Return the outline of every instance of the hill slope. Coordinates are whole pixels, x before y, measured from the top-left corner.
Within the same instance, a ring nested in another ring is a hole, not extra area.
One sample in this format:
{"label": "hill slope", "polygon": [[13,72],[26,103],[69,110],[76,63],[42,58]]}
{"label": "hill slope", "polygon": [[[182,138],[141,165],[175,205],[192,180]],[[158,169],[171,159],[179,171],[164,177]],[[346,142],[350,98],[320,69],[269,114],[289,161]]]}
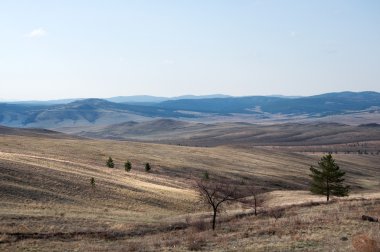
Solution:
{"label": "hill slope", "polygon": [[211,113],[227,114],[232,113],[255,113],[264,112],[273,114],[277,113],[284,114],[294,114],[327,115],[344,113],[352,111],[358,111],[368,109],[372,107],[380,108],[380,93],[372,92],[361,92],[357,93],[351,92],[343,92],[341,93],[330,93],[321,95],[296,98],[289,98],[258,96],[222,98],[194,100],[179,100],[162,102],[158,106],[162,108]]}
{"label": "hill slope", "polygon": [[143,121],[161,118],[182,119],[202,121],[216,120],[221,121],[238,121],[267,120],[271,121],[295,120],[309,118],[313,119],[335,115],[347,115],[352,117],[358,113],[364,113],[368,116],[374,115],[377,121],[380,116],[380,94],[373,92],[364,92],[358,93],[345,92],[341,93],[334,93],[315,96],[295,98],[289,98],[265,96],[240,97],[208,98],[171,100],[158,103],[137,103],[131,104],[117,103],[99,99],[90,99],[80,100],[66,104],[50,105],[16,104],[0,104],[0,123],[6,126],[25,127],[38,127],[47,128],[74,127],[100,125],[108,125],[130,121]]}
{"label": "hill slope", "polygon": [[73,132],[80,136],[95,138],[127,140],[155,142],[186,145],[199,146],[238,145],[248,145],[252,146],[265,145],[282,145],[293,146],[356,143],[358,142],[380,140],[380,127],[376,127],[375,124],[368,124],[357,126],[352,126],[334,123],[304,123],[306,124],[294,123],[265,125],[261,125],[245,123],[225,123],[207,124],[186,122],[166,119],[162,119],[144,122],[129,122],[76,132]]}
{"label": "hill slope", "polygon": [[[46,128],[69,127],[94,125],[95,124],[100,125],[109,124],[131,120],[145,120],[154,117],[180,117],[181,114],[171,110],[138,105],[115,103],[100,99],[86,99],[60,105],[41,106],[37,106],[25,104],[0,104],[0,123],[8,126],[39,127]],[[191,117],[188,114],[183,116]]]}
{"label": "hill slope", "polygon": [[[144,249],[158,251],[183,251],[200,242],[200,246],[209,251],[225,249],[235,251],[237,245],[235,241],[239,241],[239,251],[243,248],[252,249],[252,243],[266,250],[284,249],[288,250],[312,248],[326,250],[325,244],[344,244],[339,235],[354,236],[341,230],[344,226],[352,230],[370,230],[374,229],[355,219],[364,210],[375,211],[359,205],[354,207],[348,203],[343,209],[337,204],[297,210],[293,208],[286,210],[285,217],[275,221],[268,215],[242,218],[247,212],[239,206],[231,205],[222,214],[224,223],[218,223],[217,236],[204,229],[208,224],[209,209],[200,204],[190,178],[200,176],[206,169],[212,179],[229,178],[231,182],[240,183],[244,179],[269,190],[307,190],[309,184],[308,167],[318,161],[321,153],[300,153],[283,149],[261,148],[237,148],[225,147],[201,148],[115,141],[58,139],[9,135],[0,135],[0,232],[0,250],[7,251],[30,249],[41,251],[64,250],[108,250],[119,251]],[[373,192],[379,189],[380,174],[379,157],[374,155],[339,154],[334,156],[342,169],[347,172],[347,181],[352,187],[353,193]],[[270,208],[295,198],[302,203],[312,200],[323,200],[304,191],[284,191],[273,194],[268,202]],[[113,169],[104,167],[108,156],[112,156],[117,166]],[[127,160],[132,161],[132,172],[124,172],[123,163]],[[144,162],[151,162],[152,171],[147,174],[144,170]],[[288,239],[291,231],[303,238]],[[327,231],[320,228],[322,222],[331,225]],[[207,237],[209,242],[198,241],[198,237]],[[95,188],[90,185],[90,178],[95,178]],[[295,212],[304,219],[295,221]],[[342,209],[350,213],[342,218]],[[377,203],[369,202],[368,206],[375,207]],[[235,214],[241,214],[239,218],[230,218]],[[291,223],[302,223],[292,228]],[[331,239],[327,243],[324,237]],[[340,230],[335,230],[338,223]]]}
{"label": "hill slope", "polygon": [[63,139],[78,139],[80,138],[72,135],[68,135],[60,132],[44,129],[32,128],[24,129],[26,128],[16,128],[1,126],[0,124],[0,136],[5,135],[25,136],[32,137],[48,138]]}

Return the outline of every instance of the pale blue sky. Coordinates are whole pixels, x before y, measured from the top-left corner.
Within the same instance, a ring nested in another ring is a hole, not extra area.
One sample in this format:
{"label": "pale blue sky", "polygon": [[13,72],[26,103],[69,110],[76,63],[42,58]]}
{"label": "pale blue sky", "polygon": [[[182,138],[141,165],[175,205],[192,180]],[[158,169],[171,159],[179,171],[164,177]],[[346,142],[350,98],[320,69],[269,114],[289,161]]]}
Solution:
{"label": "pale blue sky", "polygon": [[267,95],[272,94],[295,95],[309,95],[335,91],[351,90],[356,91],[367,90],[380,91],[380,1],[320,0],[279,1],[202,0],[152,1],[80,0],[0,0],[0,99],[13,99],[22,100],[79,97],[104,97],[145,94],[160,96],[172,96],[191,94]]}

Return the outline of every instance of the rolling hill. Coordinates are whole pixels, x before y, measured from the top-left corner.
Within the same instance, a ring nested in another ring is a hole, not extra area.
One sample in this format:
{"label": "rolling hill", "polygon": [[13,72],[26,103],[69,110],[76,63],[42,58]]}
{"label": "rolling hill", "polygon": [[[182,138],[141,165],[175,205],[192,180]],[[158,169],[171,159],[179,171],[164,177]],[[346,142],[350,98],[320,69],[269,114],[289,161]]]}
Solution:
{"label": "rolling hill", "polygon": [[[308,191],[309,183],[309,165],[316,164],[322,152],[301,152],[286,148],[260,147],[242,148],[234,146],[204,147],[194,147],[121,141],[80,139],[53,139],[42,135],[38,137],[3,133],[0,140],[0,251],[32,250],[37,251],[77,250],[82,251],[183,251],[194,250],[217,251],[225,250],[234,251],[299,251],[312,250],[327,251],[333,248],[337,251],[351,251],[353,246],[346,239],[354,240],[358,232],[378,238],[378,223],[362,222],[360,215],[378,213],[380,204],[378,192],[380,173],[378,155],[338,154],[333,155],[341,167],[347,174],[347,181],[352,189],[350,198],[323,204],[325,198],[311,195]],[[216,232],[209,230],[210,209],[203,205],[193,185],[193,179],[202,175],[204,171],[208,171],[212,179],[224,178],[233,183],[241,183],[243,179],[272,192],[265,193],[266,201],[259,209],[259,216],[254,216],[250,208],[235,204],[226,205],[220,216]],[[174,129],[189,125],[172,121],[161,121],[160,124]],[[110,155],[116,164],[114,169],[105,167],[105,162]],[[123,163],[127,160],[132,161],[132,171],[124,171]],[[151,162],[152,172],[144,172],[144,162]],[[273,211],[280,211],[281,217],[274,219]],[[95,186],[90,185],[91,178],[95,179]]]}
{"label": "rolling hill", "polygon": [[82,137],[73,136],[75,135],[70,135],[55,131],[45,129],[35,128],[17,128],[1,126],[0,124],[0,136],[5,135],[23,136],[32,137],[36,137],[58,139],[79,139]]}
{"label": "rolling hill", "polygon": [[353,126],[335,123],[293,123],[262,125],[246,123],[219,123],[209,124],[179,121],[170,119],[160,119],[158,120],[139,122],[127,122],[108,126],[89,129],[71,133],[81,136],[92,138],[127,140],[152,142],[196,146],[208,146],[229,145],[252,146],[278,145],[289,146],[321,145],[342,144],[372,141],[380,141],[380,127],[376,124],[365,124],[357,126]]}
{"label": "rolling hill", "polygon": [[202,99],[197,101],[191,100],[184,100],[166,101],[156,105],[161,108],[210,113],[216,113],[226,115],[233,113],[242,113],[253,114],[263,112],[273,114],[305,114],[323,116],[334,114],[338,114],[374,108],[379,111],[380,105],[380,93],[372,92],[361,92],[357,93],[351,92],[342,92],[340,93],[331,93],[320,95],[296,98],[288,98],[265,96],[233,97],[229,98]]}
{"label": "rolling hill", "polygon": [[[164,109],[153,107],[138,105],[115,103],[100,99],[86,99],[72,102],[67,104],[43,106],[39,105],[19,104],[0,104],[0,123],[7,126],[22,127],[35,127],[48,128],[83,126],[94,125],[96,124],[101,125],[108,124],[130,120],[144,120],[155,117],[180,117],[182,114],[169,109]],[[187,117],[191,117],[190,115],[182,115]]]}
{"label": "rolling hill", "polygon": [[14,104],[0,103],[0,124],[7,126],[20,127],[38,127],[54,129],[65,127],[74,127],[108,125],[130,121],[145,121],[154,119],[165,118],[188,120],[203,122],[208,121],[277,121],[282,122],[303,119],[317,120],[323,118],[348,115],[352,118],[358,115],[365,114],[367,118],[375,117],[374,121],[368,121],[376,123],[379,118],[380,94],[375,92],[363,92],[359,93],[347,92],[333,93],[315,96],[290,98],[266,96],[207,98],[171,100],[161,102],[145,103],[117,103],[99,99],[85,99],[63,104],[46,105],[36,104]]}

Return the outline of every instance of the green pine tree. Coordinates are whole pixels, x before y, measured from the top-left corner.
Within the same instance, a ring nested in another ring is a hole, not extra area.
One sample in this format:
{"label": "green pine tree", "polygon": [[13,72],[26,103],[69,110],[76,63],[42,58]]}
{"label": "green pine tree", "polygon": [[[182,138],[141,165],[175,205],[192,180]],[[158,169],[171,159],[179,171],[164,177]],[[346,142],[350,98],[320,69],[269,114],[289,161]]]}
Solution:
{"label": "green pine tree", "polygon": [[94,189],[95,187],[95,180],[93,176],[90,180],[91,187]]}
{"label": "green pine tree", "polygon": [[106,166],[110,168],[114,168],[114,163],[112,158],[110,156],[106,163]]}
{"label": "green pine tree", "polygon": [[312,193],[321,195],[325,195],[327,198],[328,202],[331,196],[337,196],[339,197],[348,196],[349,190],[349,186],[343,185],[345,172],[341,171],[339,167],[335,162],[331,154],[329,154],[322,157],[318,163],[318,167],[310,167],[312,182],[310,189]]}
{"label": "green pine tree", "polygon": [[203,174],[203,178],[204,180],[208,180],[209,179],[209,175],[208,171],[205,171]]}
{"label": "green pine tree", "polygon": [[145,171],[148,172],[151,170],[151,165],[148,163],[146,163],[145,166]]}
{"label": "green pine tree", "polygon": [[132,166],[131,162],[129,160],[124,164],[125,170],[125,171],[129,172],[131,170]]}

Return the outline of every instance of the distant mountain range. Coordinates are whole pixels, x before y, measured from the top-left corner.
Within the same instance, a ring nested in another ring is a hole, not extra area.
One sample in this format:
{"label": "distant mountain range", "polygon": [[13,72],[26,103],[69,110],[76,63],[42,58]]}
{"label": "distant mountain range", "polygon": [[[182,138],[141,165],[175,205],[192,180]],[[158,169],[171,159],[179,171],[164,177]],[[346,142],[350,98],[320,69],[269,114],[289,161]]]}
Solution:
{"label": "distant mountain range", "polygon": [[[191,99],[217,98],[222,98],[231,97],[231,96],[220,94],[214,94],[212,95],[202,95],[198,96],[194,95],[186,95],[174,97],[162,97],[145,95],[125,96],[120,96],[108,98],[104,98],[103,100],[118,103],[145,103],[149,104],[153,103],[157,103],[170,100]],[[38,100],[22,101],[5,101],[0,99],[0,102],[5,102],[15,104],[25,104],[42,105],[46,105],[67,104],[75,101],[82,100],[86,100],[86,98],[72,98],[68,99],[62,99],[42,101]]]}
{"label": "distant mountain range", "polygon": [[216,113],[226,115],[232,113],[246,113],[250,114],[259,113],[264,113],[295,114],[305,114],[323,116],[334,114],[344,113],[352,111],[358,111],[372,108],[376,109],[380,109],[380,93],[374,92],[362,92],[358,93],[352,92],[343,92],[339,93],[329,93],[320,95],[296,98],[289,98],[266,96],[232,97],[219,99],[215,98],[211,99],[201,99],[195,102],[191,100],[182,100],[166,101],[156,105],[161,108],[210,113]]}
{"label": "distant mountain range", "polygon": [[27,102],[23,103],[0,103],[0,124],[7,126],[26,127],[38,127],[54,129],[56,128],[107,125],[129,121],[146,121],[154,119],[167,118],[199,121],[206,120],[225,120],[231,117],[264,119],[281,116],[292,117],[298,116],[319,118],[328,116],[349,114],[361,112],[379,114],[380,110],[380,93],[374,92],[342,92],[338,93],[329,93],[315,96],[290,98],[267,96],[229,97],[221,95],[214,95],[210,97],[186,97],[186,99],[173,99],[160,101],[160,97],[141,96],[137,97],[114,97],[113,102],[102,99],[80,99],[75,101],[65,100],[60,104],[40,103]]}

